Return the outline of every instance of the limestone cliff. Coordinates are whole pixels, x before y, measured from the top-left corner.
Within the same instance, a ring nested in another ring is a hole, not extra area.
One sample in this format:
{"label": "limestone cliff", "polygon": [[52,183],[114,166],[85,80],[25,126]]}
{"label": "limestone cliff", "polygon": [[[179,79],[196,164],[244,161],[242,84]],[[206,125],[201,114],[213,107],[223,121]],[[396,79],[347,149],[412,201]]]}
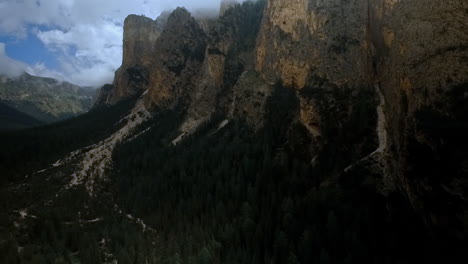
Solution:
{"label": "limestone cliff", "polygon": [[[342,126],[351,115],[353,104],[352,100],[340,105],[329,94],[335,87],[346,93],[356,93],[360,90],[370,90],[372,86],[370,60],[366,41],[367,23],[367,1],[320,1],[298,0],[289,1],[277,0],[270,0],[267,5],[257,43],[255,68],[267,83],[272,85],[278,82],[287,87],[294,88],[299,99],[300,111],[297,116],[298,120],[309,132],[314,139],[315,144],[322,145],[323,131],[327,125],[323,123],[324,112],[333,112],[339,108],[343,110],[343,118],[338,126]],[[309,95],[323,90],[328,98],[336,103],[328,105],[323,105],[322,100]],[[311,153],[312,157],[318,153]]]}
{"label": "limestone cliff", "polygon": [[149,106],[170,107],[175,105],[186,95],[192,90],[195,83],[194,79],[204,59],[206,44],[206,38],[204,33],[195,20],[188,11],[182,8],[178,8],[169,16],[166,27],[160,38],[156,42],[154,47],[158,51],[153,54],[151,58],[152,66],[149,72],[149,91],[145,99],[145,103]]}
{"label": "limestone cliff", "polygon": [[388,159],[393,177],[399,187],[406,193],[416,209],[423,214],[428,225],[450,232],[449,236],[460,237],[461,230],[466,235],[468,231],[466,220],[468,209],[466,202],[468,195],[467,167],[468,161],[467,142],[468,126],[467,113],[468,97],[468,21],[467,16],[468,2],[461,0],[447,2],[435,1],[382,1],[371,2],[369,9],[369,42],[371,46],[376,78],[386,101],[387,127],[389,136]]}
{"label": "limestone cliff", "polygon": [[[317,97],[306,95],[321,90],[327,91],[351,89],[351,93],[376,87],[378,93],[382,93],[380,116],[386,124],[380,127],[380,137],[386,137],[385,146],[379,146],[385,169],[381,173],[387,188],[397,188],[408,197],[412,204],[424,217],[429,226],[445,230],[452,229],[452,236],[459,236],[460,229],[467,233],[466,218],[468,211],[465,202],[467,198],[467,141],[464,136],[467,132],[467,118],[468,70],[467,57],[468,49],[467,18],[468,2],[461,0],[448,2],[432,1],[351,1],[269,0],[258,39],[256,59],[256,69],[270,85],[279,82],[286,86],[296,89],[301,104],[300,119],[312,135],[322,135],[327,119]],[[348,103],[341,106],[345,108],[354,103],[350,98]],[[443,197],[443,202],[437,201]]]}
{"label": "limestone cliff", "polygon": [[148,69],[152,62],[152,56],[155,51],[155,44],[161,33],[163,27],[162,23],[143,16],[131,15],[126,18],[124,25],[123,48],[123,57],[122,66],[116,72],[114,82],[114,87],[109,94],[105,94],[100,97],[106,97],[106,103],[113,104],[124,98],[135,95],[142,91],[148,84]]}
{"label": "limestone cliff", "polygon": [[366,31],[367,3],[363,1],[320,1],[298,0],[289,1],[277,0],[270,0],[266,9],[261,31],[258,38],[256,68],[262,75],[266,81],[272,84],[279,80],[285,85],[300,89],[313,84],[314,80],[320,79],[325,80],[320,86],[343,86],[358,87],[368,82],[368,60],[365,41]]}
{"label": "limestone cliff", "polygon": [[124,58],[106,102],[112,104],[123,98],[143,92],[145,105],[150,109],[171,109],[180,105],[184,114],[180,132],[189,133],[217,111],[229,119],[241,118],[253,127],[261,127],[271,105],[287,97],[290,102],[282,111],[290,113],[291,127],[285,129],[289,139],[281,148],[314,165],[333,159],[330,155],[341,158],[328,167],[329,174],[338,177],[351,173],[356,166],[364,164],[377,176],[376,188],[386,196],[396,192],[404,195],[432,230],[439,230],[449,236],[468,233],[466,219],[468,212],[466,204],[467,194],[467,123],[468,66],[467,1],[456,0],[445,3],[436,0],[418,1],[388,0],[365,1],[269,0],[232,5],[231,1],[224,1],[219,20],[194,19],[188,11],[179,7],[168,16],[162,33],[161,24],[146,18],[131,16],[125,21]]}
{"label": "limestone cliff", "polygon": [[[243,72],[252,70],[254,63],[254,52],[257,34],[263,11],[263,1],[257,3],[249,2],[237,6],[218,19],[210,17],[201,17],[197,13],[195,18],[186,10],[182,8],[177,9],[170,14],[164,12],[155,22],[147,18],[131,15],[126,21],[124,42],[124,56],[123,65],[116,73],[113,88],[107,86],[102,91],[99,102],[105,101],[109,104],[113,104],[120,100],[147,90],[144,96],[145,105],[150,108],[168,109],[179,106],[186,110],[185,120],[180,130],[186,133],[208,119],[215,110],[222,108],[224,112],[236,113],[231,107],[245,107],[239,102],[247,102],[243,100],[237,100],[238,104],[232,104],[235,89],[231,89]],[[135,19],[142,20],[134,30]]]}
{"label": "limestone cliff", "polygon": [[238,104],[231,104],[237,94],[236,89],[232,89],[243,72],[252,70],[256,35],[260,24],[263,7],[263,2],[253,3],[249,2],[226,14],[215,21],[211,19],[207,20],[195,19],[184,9],[176,9],[170,16],[166,25],[166,29],[156,43],[155,47],[157,51],[153,56],[152,72],[150,72],[150,83],[149,90],[145,97],[146,105],[161,108],[171,108],[177,105],[185,109],[184,121],[180,128],[181,133],[189,133],[199,125],[208,120],[216,110],[233,113],[238,111],[229,108],[236,107],[243,107],[241,103],[245,100],[237,100]]}

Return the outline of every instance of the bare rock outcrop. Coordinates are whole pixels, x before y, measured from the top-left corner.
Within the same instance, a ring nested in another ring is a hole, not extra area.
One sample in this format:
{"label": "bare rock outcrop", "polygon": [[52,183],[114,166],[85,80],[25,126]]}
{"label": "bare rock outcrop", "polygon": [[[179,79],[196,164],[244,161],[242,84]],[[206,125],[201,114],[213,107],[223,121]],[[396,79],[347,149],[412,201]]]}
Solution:
{"label": "bare rock outcrop", "polygon": [[114,104],[123,99],[136,95],[144,90],[148,84],[149,73],[148,70],[152,62],[152,58],[155,51],[155,44],[161,33],[162,25],[158,22],[143,16],[131,15],[126,18],[124,25],[123,48],[123,57],[122,66],[116,72],[113,85],[114,87],[107,96],[106,104]]}
{"label": "bare rock outcrop", "polygon": [[182,8],[177,8],[169,17],[164,31],[156,42],[154,48],[158,51],[152,55],[152,62],[149,74],[149,91],[145,98],[145,104],[148,106],[171,107],[177,104],[182,97],[189,94],[194,88],[196,76],[205,58],[206,40],[205,34],[198,24],[188,11]]}
{"label": "bare rock outcrop", "polygon": [[317,77],[325,81],[325,85],[330,84],[341,86],[359,87],[368,81],[368,60],[365,41],[366,31],[367,3],[363,1],[321,1],[299,0],[286,1],[282,0],[270,0],[267,5],[258,39],[256,62],[256,68],[267,82],[273,84],[280,79],[284,85],[301,89],[309,85]]}

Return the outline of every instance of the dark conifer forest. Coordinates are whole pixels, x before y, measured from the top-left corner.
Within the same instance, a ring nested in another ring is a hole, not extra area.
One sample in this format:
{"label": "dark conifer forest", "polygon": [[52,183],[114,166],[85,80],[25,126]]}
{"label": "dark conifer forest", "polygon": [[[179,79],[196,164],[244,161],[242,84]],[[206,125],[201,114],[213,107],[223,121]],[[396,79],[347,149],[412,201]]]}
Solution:
{"label": "dark conifer forest", "polygon": [[[312,167],[309,159],[301,155],[303,126],[292,127],[292,113],[297,105],[289,89],[278,85],[268,103],[265,128],[255,132],[241,120],[232,120],[223,129],[218,127],[224,116],[216,115],[179,144],[173,146],[174,130],[180,121],[180,111],[159,111],[141,129],[150,124],[153,128],[135,140],[119,143],[112,157],[114,167],[109,172],[110,180],[101,183],[99,198],[90,196],[83,186],[64,193],[61,189],[64,179],[31,174],[37,168],[41,168],[45,156],[52,160],[62,153],[99,140],[102,133],[121,118],[131,102],[108,108],[102,108],[76,119],[15,134],[5,134],[2,152],[2,161],[11,158],[12,162],[2,163],[2,175],[20,175],[28,172],[31,183],[26,191],[4,188],[1,194],[2,208],[16,208],[33,199],[41,201],[51,193],[57,193],[62,198],[51,207],[36,207],[34,218],[24,220],[28,224],[14,232],[8,226],[8,215],[3,215],[1,231],[3,242],[0,255],[3,263],[93,263],[116,260],[120,263],[141,263],[150,258],[152,263],[412,263],[420,261],[435,263],[446,257],[449,250],[457,255],[457,249],[434,240],[428,235],[421,220],[408,205],[404,197],[396,193],[386,197],[376,191],[378,185],[374,175],[364,168],[353,169],[351,173],[341,173],[348,161],[346,148],[351,148],[354,140],[372,129],[368,122],[357,122],[364,118],[375,119],[374,114],[363,116],[363,110],[373,105],[373,97],[365,94],[360,95],[360,107],[355,111],[356,119],[343,125],[356,133],[348,134],[339,133],[327,144],[325,153],[336,158],[318,157],[322,166]],[[29,181],[18,176],[4,180],[3,186],[19,183]],[[101,125],[93,127],[93,134],[79,129],[91,123]],[[334,131],[339,121],[330,118],[329,129]],[[84,206],[87,210],[77,220],[75,212]],[[393,207],[391,216],[385,207]],[[14,195],[18,191],[25,193],[20,197]],[[22,253],[18,254],[18,245],[22,245]],[[133,220],[142,219],[144,226]],[[19,159],[24,166],[13,163]],[[286,108],[292,111],[277,111]]]}

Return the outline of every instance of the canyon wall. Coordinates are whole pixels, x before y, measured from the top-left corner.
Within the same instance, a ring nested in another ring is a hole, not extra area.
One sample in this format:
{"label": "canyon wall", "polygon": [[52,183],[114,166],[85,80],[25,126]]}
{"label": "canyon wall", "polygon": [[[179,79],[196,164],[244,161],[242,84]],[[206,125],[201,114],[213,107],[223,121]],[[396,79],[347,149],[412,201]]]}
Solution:
{"label": "canyon wall", "polygon": [[[116,73],[113,89],[107,88],[106,103],[113,104],[124,98],[148,91],[144,96],[145,105],[149,108],[168,109],[183,105],[186,117],[181,132],[191,131],[219,109],[230,118],[243,118],[253,126],[261,126],[266,110],[266,101],[278,85],[293,92],[297,106],[294,112],[294,123],[305,128],[311,139],[303,152],[314,164],[326,147],[336,143],[338,137],[343,143],[341,151],[350,158],[331,168],[341,175],[354,166],[348,162],[371,161],[378,164],[382,193],[399,192],[405,196],[433,230],[450,230],[450,237],[468,233],[466,204],[468,181],[467,105],[468,95],[468,2],[461,0],[446,2],[435,0],[270,0],[244,3],[243,7],[226,2],[222,9],[222,16],[214,22],[200,24],[184,9],[179,8],[161,23],[144,17],[130,16],[125,22],[123,66]],[[368,123],[356,131],[352,123]],[[297,135],[291,132],[291,140]]]}

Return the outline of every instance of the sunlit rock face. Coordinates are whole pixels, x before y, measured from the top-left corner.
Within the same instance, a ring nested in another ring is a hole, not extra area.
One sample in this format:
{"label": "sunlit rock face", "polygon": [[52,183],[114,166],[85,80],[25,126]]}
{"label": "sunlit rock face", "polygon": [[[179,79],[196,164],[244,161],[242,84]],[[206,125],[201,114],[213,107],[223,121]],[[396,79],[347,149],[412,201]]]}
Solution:
{"label": "sunlit rock face", "polygon": [[256,60],[256,68],[262,75],[267,82],[272,84],[281,79],[284,85],[300,89],[311,84],[313,80],[319,78],[325,81],[327,85],[349,86],[354,87],[368,83],[368,53],[366,49],[367,11],[367,1],[348,1],[270,0],[267,5],[258,41]]}
{"label": "sunlit rock face", "polygon": [[131,15],[126,18],[124,26],[123,47],[123,65],[126,66],[128,65],[149,64],[150,59],[154,52],[154,44],[159,37],[161,33],[160,29],[155,21],[149,18],[142,16]]}

